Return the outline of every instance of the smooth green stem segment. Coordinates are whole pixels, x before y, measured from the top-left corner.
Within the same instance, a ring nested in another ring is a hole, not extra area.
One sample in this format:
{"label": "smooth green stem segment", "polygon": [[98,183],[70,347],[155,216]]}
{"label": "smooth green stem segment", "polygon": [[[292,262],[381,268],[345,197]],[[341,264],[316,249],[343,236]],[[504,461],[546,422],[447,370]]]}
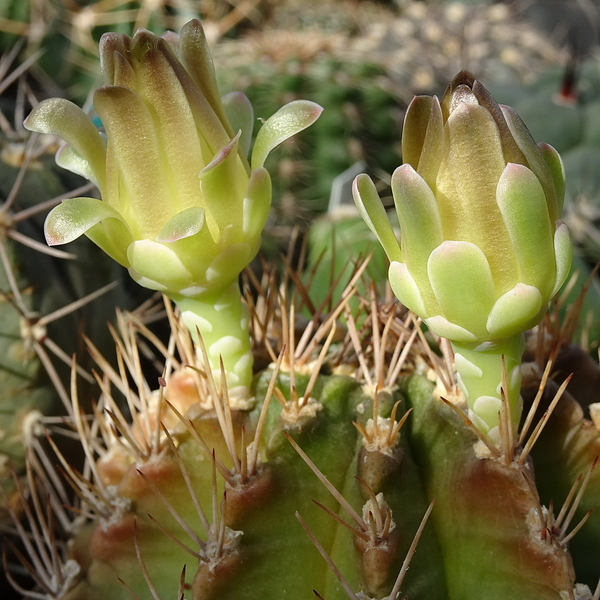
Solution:
{"label": "smooth green stem segment", "polygon": [[455,354],[455,362],[457,373],[457,380],[466,397],[470,416],[475,425],[493,441],[498,441],[499,437],[498,423],[502,405],[501,387],[502,383],[502,356],[504,356],[507,382],[507,393],[513,427],[515,431],[520,419],[522,408],[520,393],[521,372],[520,368],[525,344],[523,333],[507,339],[478,343],[464,343],[452,342]]}
{"label": "smooth green stem segment", "polygon": [[248,310],[242,299],[238,284],[235,282],[227,288],[213,292],[209,291],[194,297],[187,297],[175,294],[168,295],[177,305],[181,312],[183,321],[190,331],[194,340],[197,341],[197,332],[199,331],[208,354],[209,366],[217,383],[221,380],[220,357],[224,365],[229,395],[248,398],[252,379],[252,367],[253,361],[248,326]]}

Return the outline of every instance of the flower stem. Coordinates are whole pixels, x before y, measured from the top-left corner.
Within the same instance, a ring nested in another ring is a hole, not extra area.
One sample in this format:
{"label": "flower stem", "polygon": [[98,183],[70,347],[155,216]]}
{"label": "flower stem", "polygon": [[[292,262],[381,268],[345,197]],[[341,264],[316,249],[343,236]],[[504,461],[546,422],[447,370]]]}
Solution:
{"label": "flower stem", "polygon": [[177,305],[181,312],[183,321],[190,331],[194,340],[197,341],[197,332],[199,331],[208,354],[209,366],[217,384],[221,379],[220,358],[223,362],[229,394],[241,398],[248,398],[250,394],[253,361],[248,326],[248,314],[246,306],[243,302],[238,284],[234,282],[227,288],[212,292],[208,291],[194,297],[187,297],[174,294],[168,295]]}
{"label": "flower stem", "polygon": [[469,410],[469,417],[482,432],[487,434],[491,441],[499,442],[499,417],[502,405],[501,387],[502,383],[502,357],[504,356],[507,384],[507,395],[513,427],[516,433],[522,410],[522,404],[520,396],[521,368],[520,368],[525,344],[523,333],[510,338],[480,343],[464,343],[452,342],[455,354],[458,383],[465,394]]}

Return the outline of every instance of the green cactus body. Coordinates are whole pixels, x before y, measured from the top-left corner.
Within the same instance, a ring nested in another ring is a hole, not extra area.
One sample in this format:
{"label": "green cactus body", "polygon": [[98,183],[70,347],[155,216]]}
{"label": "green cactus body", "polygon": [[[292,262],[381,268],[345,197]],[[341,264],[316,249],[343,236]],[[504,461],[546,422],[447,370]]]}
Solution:
{"label": "green cactus body", "polygon": [[430,382],[414,377],[404,383],[413,411],[410,427],[410,442],[418,458],[429,496],[436,497],[436,510],[433,514],[433,524],[441,547],[450,599],[484,598],[491,600],[506,598],[559,599],[571,597],[575,576],[569,554],[558,543],[551,540],[543,541],[544,525],[540,518],[542,511],[535,485],[531,464],[520,465],[516,462],[487,456],[483,447],[478,457],[475,437],[450,408],[432,396]]}
{"label": "green cactus body", "polygon": [[[185,414],[183,421],[163,404],[160,417],[175,446],[163,436],[157,451],[135,459],[126,449],[131,440],[156,439],[156,396],[148,397],[149,417],[137,416],[123,446],[116,443],[96,461],[94,485],[111,494],[95,520],[79,523],[71,540],[69,556],[81,569],[65,599],[130,598],[120,579],[141,599],[152,598],[139,563],[143,564],[160,598],[170,597],[185,563],[187,584],[192,600],[249,600],[280,595],[295,600],[310,600],[314,588],[325,600],[342,600],[348,596],[294,516],[298,513],[353,589],[369,598],[387,598],[428,503],[436,499],[431,522],[426,526],[401,589],[409,600],[464,600],[517,598],[559,600],[573,599],[576,577],[568,547],[546,529],[547,510],[540,504],[531,459],[520,462],[520,456],[494,455],[434,391],[432,383],[421,375],[405,374],[395,392],[383,389],[377,393],[380,429],[384,434],[395,402],[401,400],[392,422],[400,420],[408,408],[413,408],[397,439],[381,445],[381,438],[373,434],[373,395],[352,376],[319,375],[306,403],[301,399],[310,375],[280,373],[275,380],[280,403],[272,399],[264,418],[257,469],[243,473],[253,446],[241,449],[253,438],[273,372],[269,367],[255,382],[256,405],[246,409],[231,409],[225,429],[215,410],[199,399],[188,370],[174,372],[167,381],[163,397]],[[554,418],[567,425],[563,434],[551,423],[548,431],[554,450],[535,463],[542,492],[557,499],[574,472],[590,466],[592,450],[580,450],[598,442],[597,431],[558,411]],[[324,475],[361,519],[368,519],[375,495],[383,515],[390,511],[391,521],[383,544],[369,542],[369,529],[362,529],[335,495],[320,482]],[[593,503],[598,494],[593,476],[580,511]],[[585,549],[597,544],[600,535],[593,526],[582,538]],[[316,503],[325,507],[355,528],[351,532]],[[287,438],[288,434],[313,463],[311,468]],[[354,420],[373,437],[369,442],[353,427]],[[599,572],[589,563],[582,571],[588,578]],[[583,428],[576,444],[561,442]],[[225,474],[216,473],[212,453]],[[169,534],[190,548],[182,549]],[[558,456],[567,450],[574,460]],[[200,517],[195,502],[201,506],[205,517]],[[237,458],[231,458],[231,442]]]}
{"label": "green cactus body", "polygon": [[[382,457],[395,466],[387,474],[378,452],[366,452],[351,421],[360,404],[368,415],[370,402],[354,378],[339,376],[321,376],[313,389],[310,403],[298,411],[284,411],[281,405],[273,401],[267,414],[262,437],[262,459],[258,471],[245,482],[226,483],[226,507],[221,515],[232,542],[231,551],[212,563],[197,563],[153,524],[154,520],[178,539],[185,536],[179,523],[184,520],[201,539],[208,535],[199,519],[179,461],[184,464],[196,497],[206,513],[211,514],[213,466],[211,458],[189,432],[182,433],[181,422],[174,429],[178,460],[167,452],[144,461],[131,462],[122,451],[109,454],[97,463],[98,474],[104,485],[115,489],[114,510],[95,524],[84,525],[72,541],[71,555],[82,567],[82,579],[68,594],[67,598],[128,598],[128,592],[117,582],[119,577],[142,598],[148,596],[134,548],[134,534],[146,566],[160,595],[166,595],[175,584],[182,565],[186,563],[194,599],[240,598],[249,600],[279,594],[298,599],[310,599],[313,588],[321,590],[326,599],[343,599],[345,593],[293,515],[300,513],[357,589],[364,588],[362,573],[366,568],[367,588],[378,594],[389,591],[426,506],[417,470],[407,450],[399,447],[400,459]],[[370,483],[374,494],[382,493],[394,516],[394,542],[384,546],[387,560],[362,558],[366,552],[347,530],[314,503],[318,502],[335,513],[341,512],[338,502],[314,475],[284,436],[287,431],[319,467],[332,484],[350,498],[357,512],[368,498],[354,477],[357,473]],[[229,469],[226,444],[213,411],[191,408],[187,414],[205,443]],[[407,589],[415,588],[422,597],[444,599],[442,569],[430,567],[427,578],[417,570],[407,578]],[[232,421],[238,445],[243,427],[246,441],[250,438],[261,408],[260,402],[252,411],[232,411]],[[428,534],[422,546],[430,551],[419,558],[425,565],[438,550],[435,540]],[[268,370],[257,380],[256,397],[263,398],[272,375]],[[285,374],[278,377],[278,387],[290,396],[289,379]],[[308,381],[307,375],[295,378],[297,393],[301,393]],[[175,520],[156,490],[175,508],[181,520]],[[221,499],[224,487],[221,476],[215,495]],[[167,395],[172,401],[178,389],[167,386]],[[391,402],[382,403],[384,412],[391,410]]]}
{"label": "green cactus body", "polygon": [[[589,515],[588,512],[596,509],[600,494],[600,479],[599,472],[595,465],[600,452],[600,433],[594,423],[585,418],[583,406],[567,391],[552,413],[547,426],[532,452],[536,468],[536,480],[540,495],[545,504],[552,502],[557,508],[563,507],[576,482],[585,487],[575,487],[575,493],[581,495],[580,502],[573,507],[568,502],[563,517],[563,521],[554,525],[552,534],[558,537],[563,537]],[[568,543],[579,580],[593,588],[597,584],[598,568],[595,558],[600,531],[598,519],[593,514],[577,535]],[[557,387],[551,384],[547,387],[545,405]],[[531,381],[529,386],[523,390],[529,401],[535,384]]]}

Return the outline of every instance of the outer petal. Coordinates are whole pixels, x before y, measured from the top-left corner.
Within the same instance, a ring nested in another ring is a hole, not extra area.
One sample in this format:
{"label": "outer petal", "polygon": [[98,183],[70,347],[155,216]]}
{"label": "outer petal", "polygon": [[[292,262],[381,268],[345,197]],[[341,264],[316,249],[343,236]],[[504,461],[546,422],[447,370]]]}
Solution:
{"label": "outer petal", "polygon": [[558,213],[560,215],[562,214],[565,192],[565,171],[562,159],[558,152],[551,146],[545,143],[540,143],[538,146],[547,165],[552,177],[556,194]]}
{"label": "outer petal", "polygon": [[432,332],[441,337],[460,342],[472,342],[477,340],[478,338],[475,334],[460,326],[449,321],[445,318],[439,315],[425,319],[426,324]]}
{"label": "outer petal", "polygon": [[423,178],[409,165],[405,164],[394,171],[392,178],[392,191],[401,229],[401,243],[402,257],[419,288],[427,307],[434,305],[434,297],[427,271],[427,264],[432,251],[440,245],[444,239],[442,223],[435,196]]}
{"label": "outer petal", "polygon": [[446,241],[433,251],[428,262],[428,272],[432,287],[441,309],[441,313],[449,322],[457,325],[473,333],[483,340],[487,337],[486,324],[487,318],[496,298],[496,294],[489,263],[481,249],[469,242]]}
{"label": "outer petal", "polygon": [[252,105],[246,95],[240,92],[232,92],[222,97],[223,106],[234,133],[241,130],[240,145],[244,156],[248,156],[252,139],[252,135],[254,124],[254,113]]}
{"label": "outer petal", "polygon": [[289,103],[281,108],[267,120],[258,133],[256,138],[251,160],[251,166],[252,170],[264,165],[265,159],[274,148],[290,137],[306,128],[316,121],[323,109],[316,103],[304,100],[298,100]]}
{"label": "outer petal", "polygon": [[571,265],[573,254],[573,246],[570,232],[566,224],[561,221],[557,221],[557,227],[554,238],[554,243],[556,262],[556,281],[550,297],[553,297],[559,290],[567,278]]}
{"label": "outer petal", "polygon": [[71,146],[66,144],[59,148],[55,156],[55,160],[57,165],[81,176],[91,181],[96,185],[100,186],[89,162]]}
{"label": "outer petal", "polygon": [[232,225],[235,231],[241,231],[242,213],[242,204],[248,182],[246,171],[238,154],[238,145],[240,136],[240,132],[217,154],[211,163],[200,172],[200,186],[206,211],[207,224],[215,242],[219,241],[222,229],[227,225]]}
{"label": "outer petal", "polygon": [[231,244],[221,250],[210,264],[206,272],[206,278],[208,282],[221,281],[220,285],[226,285],[236,280],[240,273],[250,262],[255,256],[258,245],[254,246],[248,243],[240,243],[238,244]]}
{"label": "outer petal", "polygon": [[125,267],[129,268],[130,265],[127,256],[127,249],[133,241],[131,234],[127,226],[123,221],[115,219],[106,219],[87,230],[85,235],[118,263]]}
{"label": "outer petal", "polygon": [[407,268],[406,265],[397,261],[392,261],[389,268],[388,275],[392,290],[401,303],[420,317],[424,319],[428,318],[428,312],[420,292],[419,288]]}
{"label": "outer petal", "polygon": [[435,190],[437,172],[442,158],[443,146],[443,120],[441,108],[437,97],[421,96],[416,96],[408,107],[404,123],[402,139],[402,158],[405,164],[410,164],[423,178],[431,188]]}
{"label": "outer petal", "polygon": [[192,207],[179,213],[173,217],[163,226],[156,239],[156,241],[163,243],[166,242],[174,242],[197,234],[203,228],[205,221],[205,212],[203,208],[197,207]]}
{"label": "outer petal", "polygon": [[387,215],[375,186],[371,179],[365,174],[361,174],[356,177],[353,183],[352,192],[355,203],[361,216],[369,228],[379,240],[390,261],[395,261],[402,262],[400,247],[388,219]]}
{"label": "outer petal", "polygon": [[536,322],[544,305],[544,299],[538,288],[520,283],[518,283],[514,288],[501,296],[494,305],[487,321],[487,328],[492,338],[506,338],[523,332],[537,324]]}
{"label": "outer petal", "polygon": [[518,265],[519,275],[515,280],[538,288],[544,297],[548,297],[555,280],[555,261],[553,249],[553,227],[549,217],[545,193],[539,181],[532,171],[525,166],[509,163],[505,169],[498,183],[497,192],[497,202],[509,235]]}
{"label": "outer petal", "polygon": [[125,222],[116,210],[100,200],[93,198],[74,198],[65,200],[48,214],[44,227],[46,240],[49,245],[54,245],[68,243],[85,234],[104,251],[121,265],[129,266],[126,253],[127,248],[133,240],[131,233]]}
{"label": "outer petal", "polygon": [[548,202],[550,218],[554,221],[559,218],[558,203],[553,178],[546,162],[543,157],[541,152],[523,121],[514,109],[504,105],[500,105],[511,132],[520,149],[526,157],[529,167],[539,179],[545,191]]}
{"label": "outer petal", "polygon": [[270,211],[272,192],[271,180],[269,174],[264,167],[260,167],[251,173],[250,180],[245,195],[243,203],[243,215],[242,228],[246,239],[255,239],[259,238],[266,222]]}
{"label": "outer petal", "polygon": [[126,251],[130,266],[129,272],[133,279],[145,287],[162,291],[176,292],[183,288],[189,287],[193,282],[192,275],[182,262],[175,251],[163,244],[146,239],[133,242]]}
{"label": "outer petal", "polygon": [[88,162],[95,177],[95,179],[102,192],[105,182],[105,158],[106,152],[104,143],[98,131],[89,118],[81,109],[71,102],[60,98],[52,98],[39,103],[24,121],[25,128],[33,131],[55,135],[65,140],[84,160]]}
{"label": "outer petal", "polygon": [[[44,229],[46,240],[50,246],[69,243],[75,240],[95,225],[105,219],[115,219],[124,222],[120,214],[114,209],[103,201],[94,198],[79,197],[65,200],[48,214],[45,222]],[[123,241],[128,243],[128,239]]]}

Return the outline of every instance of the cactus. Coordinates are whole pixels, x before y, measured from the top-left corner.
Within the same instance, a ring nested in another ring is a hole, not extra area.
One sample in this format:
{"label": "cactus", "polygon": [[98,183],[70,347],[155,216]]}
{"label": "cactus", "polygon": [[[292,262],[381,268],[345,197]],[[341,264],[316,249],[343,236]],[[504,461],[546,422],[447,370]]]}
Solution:
{"label": "cactus", "polygon": [[[354,186],[358,207],[390,258],[391,287],[407,306],[378,297],[377,286],[357,287],[369,265],[356,259],[349,283],[325,302],[314,299],[310,275],[266,265],[262,276],[245,271],[242,317],[219,301],[224,288],[238,299],[237,275],[255,252],[271,194],[251,181],[265,181],[264,156],[286,135],[312,122],[319,112],[312,104],[293,105],[260,130],[247,168],[247,122],[229,123],[219,99],[199,23],[191,22],[182,34],[179,58],[150,32],[105,38],[103,66],[109,82],[95,97],[108,134],[108,147],[84,112],[56,98],[40,105],[27,120],[28,128],[61,133],[71,145],[59,152],[59,161],[97,182],[103,199],[68,199],[49,215],[45,227],[50,242],[63,242],[83,232],[126,267],[138,282],[164,292],[162,303],[133,313],[120,312],[113,333],[115,359],[88,341],[97,386],[91,400],[71,368],[69,415],[60,423],[40,417],[28,438],[26,484],[15,482],[16,498],[9,507],[22,541],[10,540],[10,548],[34,580],[31,590],[9,576],[24,597],[64,599],[189,598],[194,600],[278,598],[453,600],[598,600],[600,571],[593,550],[600,547],[599,531],[588,510],[598,502],[598,407],[589,386],[599,378],[598,365],[569,342],[575,313],[571,311],[562,327],[560,309],[544,317],[544,308],[567,276],[570,244],[564,225],[558,224],[563,186],[559,156],[546,145],[539,150],[511,109],[501,109],[469,74],[459,73],[442,102],[420,98],[411,105],[403,138],[405,163],[392,180],[402,234],[400,245],[371,184],[362,175]],[[190,167],[165,123],[187,117],[184,95],[197,110],[183,135],[203,159]],[[496,337],[508,340],[495,355],[469,358],[485,377],[486,415],[464,354],[494,347]],[[241,345],[256,358],[242,394],[228,358]],[[146,324],[147,317],[165,310],[169,336],[164,340]],[[201,173],[202,195],[191,207],[180,198],[194,188],[187,174]],[[144,133],[145,146],[126,138],[123,113]],[[521,418],[518,385],[522,369],[536,393],[527,395]],[[151,60],[171,79],[160,89],[144,69]],[[435,264],[441,248],[457,248],[456,263]],[[210,312],[187,315],[187,291]],[[81,448],[82,464],[76,464],[64,443],[74,437]],[[534,325],[524,357],[528,362],[521,369],[522,333]],[[232,96],[237,115],[248,113],[246,100]],[[143,153],[154,172],[141,172],[136,153]],[[555,391],[549,379],[553,364],[561,367]],[[460,208],[457,220],[439,194]],[[582,367],[568,378],[570,356]],[[140,245],[154,253],[152,262],[136,251]],[[147,112],[128,110],[143,97]],[[453,288],[447,274],[463,277]],[[200,233],[203,244],[186,243]],[[487,206],[467,206],[483,197]]]}
{"label": "cactus", "polygon": [[[322,598],[395,598],[392,588],[431,498],[436,500],[401,588],[407,598],[482,598],[482,584],[486,598],[592,598],[577,585],[568,547],[575,514],[552,521],[552,509],[541,506],[531,466],[531,454],[540,451],[547,476],[539,474],[537,459],[535,480],[542,479],[546,498],[557,499],[579,474],[589,474],[599,434],[585,423],[578,444],[558,444],[546,431],[534,447],[485,446],[460,409],[442,401],[430,378],[447,384],[444,396],[452,399],[453,387],[447,361],[430,352],[414,315],[367,298],[366,326],[359,332],[350,313],[345,336],[334,344],[335,313],[311,335],[296,333],[295,310],[282,303],[282,294],[263,289],[263,306],[251,310],[253,337],[276,329],[284,333],[268,349],[279,358],[255,379],[255,402],[245,407],[229,403],[225,387],[218,391],[209,373],[206,380],[190,335],[167,304],[173,338],[163,346],[134,315],[123,315],[119,321],[120,337],[116,337],[120,368],[116,369],[93,348],[102,392],[92,420],[84,419],[74,379],[72,388],[73,424],[86,453],[86,467],[77,472],[52,441],[49,461],[34,457],[40,495],[49,494],[58,508],[65,490],[52,488],[59,479],[51,465],[58,462],[82,499],[63,533],[72,539],[54,568],[63,571],[51,598],[87,598],[172,597],[186,564],[182,588],[192,598],[256,598],[279,594],[298,599],[312,598],[314,588]],[[140,372],[139,346],[146,337],[167,366],[152,378]],[[572,417],[558,419],[570,406],[562,400],[548,428],[579,427]],[[597,578],[598,569],[588,551],[575,566],[590,580]],[[592,471],[579,511],[594,503],[596,472]],[[123,417],[116,394],[126,396],[132,421]],[[598,544],[589,522],[578,535]],[[320,552],[341,572],[341,584]],[[35,516],[29,518],[49,520],[43,511]],[[552,453],[535,446],[549,443]],[[38,440],[34,451],[44,453]]]}

